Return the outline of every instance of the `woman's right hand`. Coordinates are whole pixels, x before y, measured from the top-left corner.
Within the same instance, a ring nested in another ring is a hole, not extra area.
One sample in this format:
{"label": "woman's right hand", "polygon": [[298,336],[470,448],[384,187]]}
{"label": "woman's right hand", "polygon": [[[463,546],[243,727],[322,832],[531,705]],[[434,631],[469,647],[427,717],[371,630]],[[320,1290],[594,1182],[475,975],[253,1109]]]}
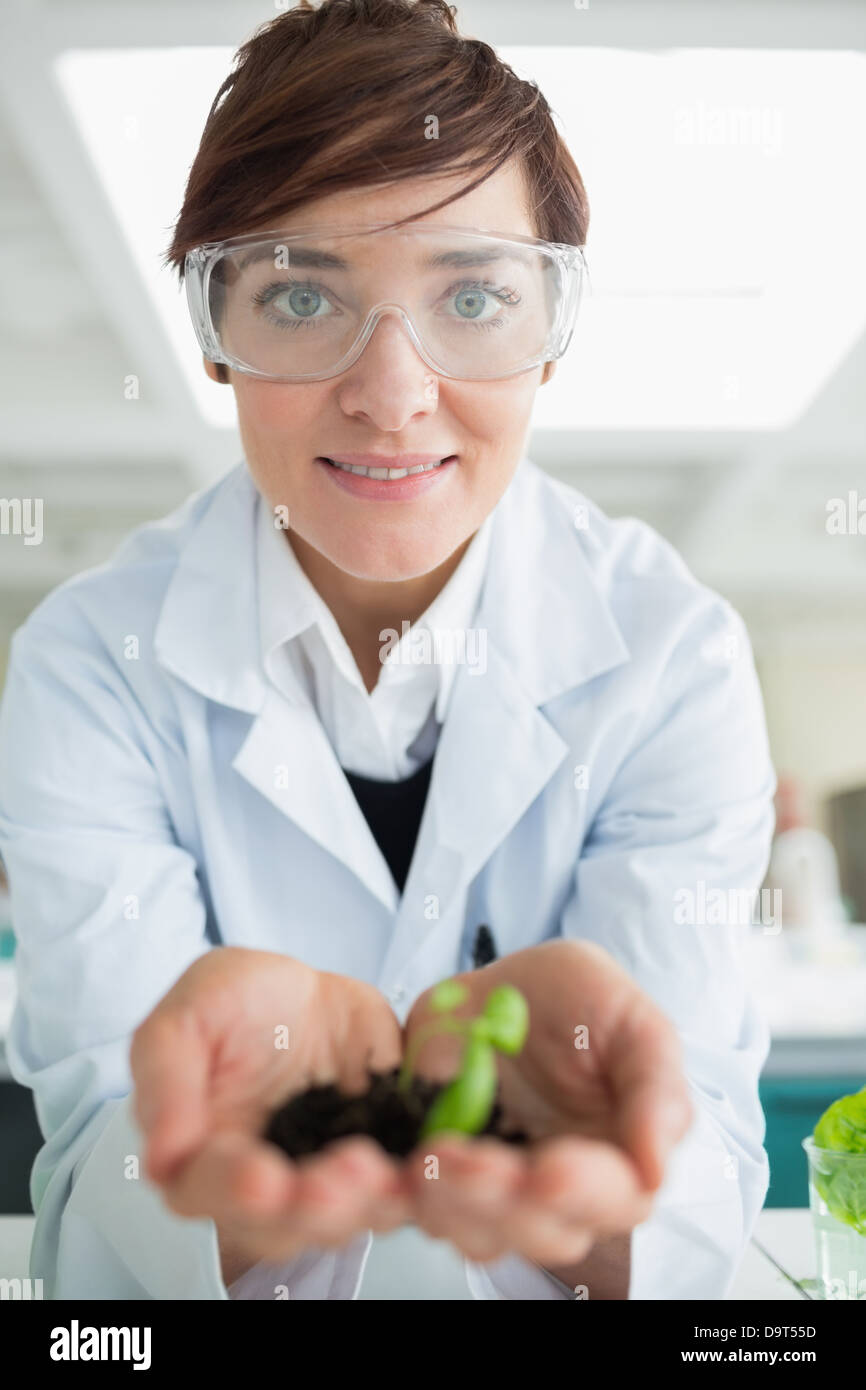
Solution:
{"label": "woman's right hand", "polygon": [[363,1230],[387,1231],[410,1219],[410,1202],[401,1165],[366,1136],[353,1136],[330,1146],[327,1154],[307,1156],[296,1162],[261,1137],[271,1111],[310,1085],[332,1082],[355,1094],[368,1086],[367,1070],[387,1070],[399,1064],[402,1051],[401,1027],[382,992],[359,980],[319,971],[282,954],[235,947],[216,947],[195,961],[136,1030],[130,1052],[136,1118],[146,1141],[144,1168],[172,1211],[189,1218],[211,1217],[217,1225],[226,1284],[258,1260],[285,1261],[309,1246],[341,1247]]}

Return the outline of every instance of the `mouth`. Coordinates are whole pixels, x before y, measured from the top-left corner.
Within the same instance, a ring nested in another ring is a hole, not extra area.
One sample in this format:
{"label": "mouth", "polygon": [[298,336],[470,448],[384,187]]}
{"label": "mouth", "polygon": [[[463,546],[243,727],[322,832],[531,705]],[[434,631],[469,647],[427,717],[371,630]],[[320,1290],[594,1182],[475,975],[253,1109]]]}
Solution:
{"label": "mouth", "polygon": [[421,498],[430,491],[449,487],[448,481],[458,466],[458,455],[452,454],[438,458],[432,455],[394,455],[346,454],[337,459],[319,455],[315,460],[316,467],[344,496],[348,495],[365,503],[408,503]]}
{"label": "mouth", "polygon": [[456,460],[456,455],[450,455],[439,458],[431,456],[405,455],[396,457],[393,463],[387,464],[370,456],[348,455],[341,458],[320,456],[321,461],[336,469],[356,476],[369,478],[381,481],[396,481],[404,478],[433,472],[446,464]]}

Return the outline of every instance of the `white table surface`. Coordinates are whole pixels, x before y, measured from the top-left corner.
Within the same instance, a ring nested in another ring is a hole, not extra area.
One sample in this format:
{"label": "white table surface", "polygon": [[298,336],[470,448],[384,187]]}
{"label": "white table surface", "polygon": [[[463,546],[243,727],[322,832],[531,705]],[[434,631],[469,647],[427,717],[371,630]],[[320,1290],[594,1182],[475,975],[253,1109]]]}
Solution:
{"label": "white table surface", "polygon": [[[362,1300],[403,1301],[472,1300],[465,1281],[463,1259],[445,1242],[432,1240],[414,1228],[408,1227],[375,1240],[368,1259],[360,1296]],[[768,1209],[762,1213],[732,1289],[729,1299],[753,1301],[803,1301],[803,1294],[790,1282],[814,1276],[811,1215],[808,1209]],[[26,1277],[34,1218],[30,1216],[0,1216],[0,1278]]]}

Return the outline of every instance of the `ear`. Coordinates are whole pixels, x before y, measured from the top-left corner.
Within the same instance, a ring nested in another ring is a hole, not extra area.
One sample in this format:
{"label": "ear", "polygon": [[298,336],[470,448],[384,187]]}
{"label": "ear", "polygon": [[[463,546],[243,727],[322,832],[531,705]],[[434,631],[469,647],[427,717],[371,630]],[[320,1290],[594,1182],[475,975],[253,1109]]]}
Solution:
{"label": "ear", "polygon": [[556,361],[547,361],[544,365],[543,373],[539,385],[546,384],[553,376],[557,365]]}
{"label": "ear", "polygon": [[203,356],[203,363],[207,376],[212,380],[221,384],[230,384],[227,369],[223,363],[215,363]]}

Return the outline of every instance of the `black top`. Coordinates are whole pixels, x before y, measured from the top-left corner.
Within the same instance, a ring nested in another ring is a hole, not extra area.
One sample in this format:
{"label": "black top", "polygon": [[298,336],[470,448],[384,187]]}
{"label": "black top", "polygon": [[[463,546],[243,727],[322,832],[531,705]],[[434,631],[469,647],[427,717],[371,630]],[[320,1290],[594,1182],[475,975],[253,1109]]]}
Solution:
{"label": "black top", "polygon": [[372,833],[388,864],[398,888],[402,893],[409,870],[428,792],[433,762],[432,758],[403,781],[378,781],[343,769],[346,778],[365,817]]}

